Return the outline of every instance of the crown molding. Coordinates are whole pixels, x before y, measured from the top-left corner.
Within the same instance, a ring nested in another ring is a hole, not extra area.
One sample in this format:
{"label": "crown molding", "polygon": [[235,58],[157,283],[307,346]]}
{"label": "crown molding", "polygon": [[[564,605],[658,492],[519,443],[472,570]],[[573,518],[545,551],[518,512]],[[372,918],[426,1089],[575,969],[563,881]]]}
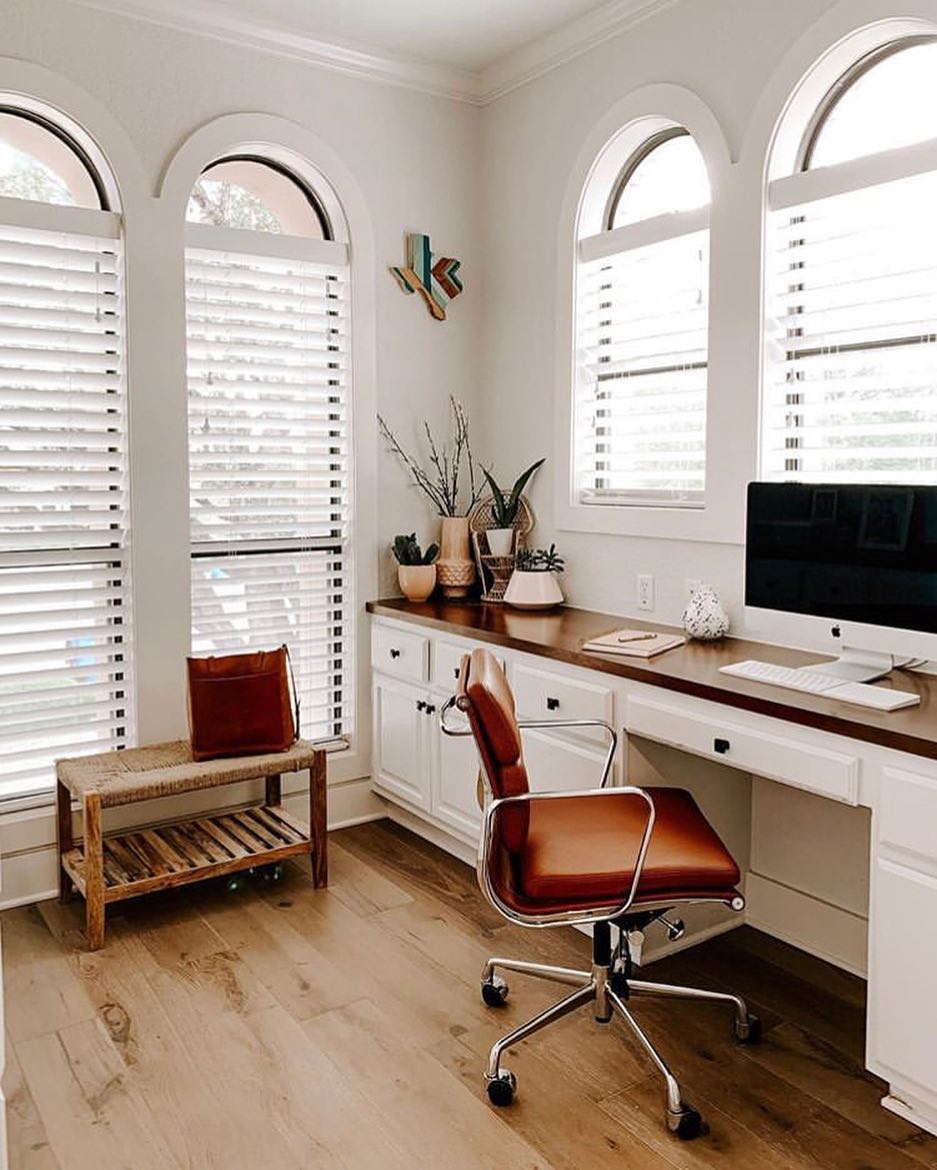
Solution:
{"label": "crown molding", "polygon": [[541,36],[488,66],[480,74],[481,87],[480,104],[488,104],[555,69],[613,37],[622,33],[675,4],[679,0],[612,0],[604,5]]}
{"label": "crown molding", "polygon": [[403,57],[366,48],[317,39],[267,23],[236,15],[209,0],[70,0],[75,4],[114,15],[137,19],[155,25],[259,50],[331,69],[346,74],[475,104],[479,101],[479,74],[473,71]]}
{"label": "crown molding", "polygon": [[331,69],[342,73],[476,105],[489,104],[675,4],[680,0],[611,0],[594,11],[537,38],[478,72],[415,59],[350,44],[321,40],[265,22],[238,15],[211,0],[69,0],[73,4],[167,28],[265,52]]}

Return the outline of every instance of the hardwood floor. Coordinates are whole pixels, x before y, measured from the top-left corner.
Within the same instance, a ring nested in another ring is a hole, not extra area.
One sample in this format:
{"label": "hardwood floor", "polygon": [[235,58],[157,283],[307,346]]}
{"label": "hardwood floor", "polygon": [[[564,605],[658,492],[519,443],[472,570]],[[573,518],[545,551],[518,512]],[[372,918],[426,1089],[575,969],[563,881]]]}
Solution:
{"label": "hardwood floor", "polygon": [[879,1107],[882,1086],[861,1070],[864,984],[746,927],[655,965],[650,976],[738,990],[750,998],[766,1029],[761,1047],[738,1047],[731,1038],[731,1015],[712,1005],[640,1001],[639,1017],[670,1058],[686,1095],[709,1121],[710,1133],[693,1143],[681,1143],[662,1128],[662,1084],[619,1027],[596,1025],[584,1010],[520,1046],[509,1061],[520,1082],[515,1106],[498,1112],[486,1102],[480,1077],[492,1039],[563,993],[562,988],[514,976],[510,1000],[501,1012],[484,1008],[477,991],[481,965],[495,952],[576,965],[588,961],[588,939],[572,930],[524,931],[508,925],[483,902],[469,869],[387,821],[331,835],[331,888],[314,892],[306,872],[292,864],[277,884],[255,876],[234,894],[217,885],[177,891],[114,910],[104,952],[83,951],[80,907],[46,903],[2,915],[7,1018],[7,1090],[11,1170],[301,1170],[390,1170],[441,1166],[448,1170],[693,1170],[716,1167],[768,1170],[915,1170],[937,1166],[937,1142]]}

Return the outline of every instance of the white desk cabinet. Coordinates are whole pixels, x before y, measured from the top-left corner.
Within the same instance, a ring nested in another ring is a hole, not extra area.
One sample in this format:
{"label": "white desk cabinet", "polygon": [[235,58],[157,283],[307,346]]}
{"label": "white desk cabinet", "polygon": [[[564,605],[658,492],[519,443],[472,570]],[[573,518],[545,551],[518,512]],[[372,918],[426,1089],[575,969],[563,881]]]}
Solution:
{"label": "white desk cabinet", "polygon": [[[825,700],[738,681],[718,673],[719,661],[754,657],[792,659],[796,653],[749,643],[727,643],[721,648],[688,648],[667,656],[666,668],[636,663],[583,666],[577,651],[581,635],[605,632],[623,619],[568,610],[547,619],[522,615],[486,616],[482,607],[430,605],[428,618],[378,602],[372,628],[374,745],[373,788],[389,801],[390,814],[469,862],[474,858],[481,818],[476,797],[477,761],[472,740],[443,738],[438,725],[439,710],[454,690],[462,653],[487,642],[503,662],[522,718],[602,718],[649,750],[657,743],[674,750],[675,774],[662,780],[694,787],[688,776],[708,785],[704,810],[723,834],[744,819],[738,798],[752,774],[848,806],[871,809],[870,901],[867,942],[868,998],[866,1064],[890,1084],[883,1105],[937,1134],[937,782],[937,734],[932,727],[937,701],[937,680],[905,680],[921,689],[923,702],[916,714],[879,715]],[[595,786],[604,760],[604,739],[590,731],[526,731],[525,752],[533,787],[575,789]],[[789,917],[777,936],[832,959],[815,939],[833,923],[828,907],[794,891],[779,891],[805,910]],[[688,908],[689,942],[745,920],[736,915],[696,925]],[[626,781],[630,756],[620,748],[612,782]],[[743,876],[753,895],[766,879],[755,872]],[[741,859],[749,841],[737,841],[726,840]],[[860,958],[850,969],[862,967],[861,937],[854,939]],[[817,840],[817,854],[822,860],[829,842]],[[803,938],[794,932],[807,915]],[[772,931],[762,914],[757,925]],[[486,620],[498,633],[487,635]]]}

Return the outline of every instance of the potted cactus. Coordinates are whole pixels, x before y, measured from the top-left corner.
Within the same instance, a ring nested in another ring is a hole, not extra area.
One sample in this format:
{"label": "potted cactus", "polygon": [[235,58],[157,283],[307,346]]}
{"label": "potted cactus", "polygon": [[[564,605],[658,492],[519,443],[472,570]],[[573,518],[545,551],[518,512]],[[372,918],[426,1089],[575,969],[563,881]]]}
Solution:
{"label": "potted cactus", "polygon": [[541,458],[520,475],[509,492],[503,491],[487,469],[482,469],[491,491],[491,511],[494,526],[486,530],[486,535],[490,552],[494,556],[508,556],[513,552],[514,526],[520,506],[522,494],[529,481],[546,459]]}
{"label": "potted cactus", "polygon": [[556,576],[565,569],[565,561],[556,551],[552,543],[549,549],[521,550],[517,553],[516,566],[504,595],[504,601],[513,607],[528,609],[548,609],[562,603],[565,599]]}
{"label": "potted cactus", "polygon": [[411,602],[423,602],[430,596],[436,584],[436,566],[435,561],[439,551],[438,544],[432,543],[423,554],[415,533],[407,535],[397,535],[391,548],[398,563],[398,581],[402,592]]}

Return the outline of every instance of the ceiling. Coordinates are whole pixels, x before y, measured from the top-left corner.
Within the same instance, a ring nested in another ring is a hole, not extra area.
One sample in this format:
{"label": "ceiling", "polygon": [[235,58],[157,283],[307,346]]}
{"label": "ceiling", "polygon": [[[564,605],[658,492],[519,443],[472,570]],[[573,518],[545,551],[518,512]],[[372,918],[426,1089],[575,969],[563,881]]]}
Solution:
{"label": "ceiling", "polygon": [[278,27],[280,31],[358,48],[378,51],[477,72],[556,28],[606,5],[606,0],[215,0],[215,6],[235,17]]}

